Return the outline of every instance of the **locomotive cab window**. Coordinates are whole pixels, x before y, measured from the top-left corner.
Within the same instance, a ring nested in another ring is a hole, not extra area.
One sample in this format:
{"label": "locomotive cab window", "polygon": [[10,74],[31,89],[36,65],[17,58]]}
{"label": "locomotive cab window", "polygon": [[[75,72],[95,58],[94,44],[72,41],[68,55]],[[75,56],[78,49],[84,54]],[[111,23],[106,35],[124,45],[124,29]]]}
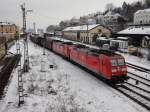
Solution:
{"label": "locomotive cab window", "polygon": [[113,59],[111,61],[112,66],[117,66],[117,60]]}
{"label": "locomotive cab window", "polygon": [[119,66],[117,65],[121,66],[126,64],[125,63],[124,59],[112,59],[111,62],[112,66]]}
{"label": "locomotive cab window", "polygon": [[118,65],[125,65],[125,63],[124,59],[118,59]]}

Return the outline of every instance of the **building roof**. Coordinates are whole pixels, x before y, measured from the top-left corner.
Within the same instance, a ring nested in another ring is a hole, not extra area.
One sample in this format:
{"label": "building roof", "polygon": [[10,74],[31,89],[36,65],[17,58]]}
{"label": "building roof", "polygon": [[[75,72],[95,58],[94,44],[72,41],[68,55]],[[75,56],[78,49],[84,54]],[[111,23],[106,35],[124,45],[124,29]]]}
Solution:
{"label": "building roof", "polygon": [[117,39],[124,40],[128,40],[129,37],[117,37]]}
{"label": "building roof", "polygon": [[150,12],[150,8],[142,10],[138,10],[137,12],[134,13],[136,14],[141,13]]}
{"label": "building roof", "polygon": [[0,22],[0,25],[16,25],[8,22]]}
{"label": "building roof", "polygon": [[[69,27],[66,28],[62,31],[87,31],[87,25],[80,25],[82,26]],[[99,26],[99,24],[95,24],[93,25],[88,25],[88,30],[90,30],[98,26]]]}
{"label": "building roof", "polygon": [[150,26],[134,26],[130,27],[126,29],[119,32],[117,33],[120,34],[150,34]]}
{"label": "building roof", "polygon": [[115,17],[121,16],[119,13],[115,13],[111,11],[109,11],[103,16],[117,16]]}
{"label": "building roof", "polygon": [[146,40],[150,40],[150,37],[146,36],[145,37]]}

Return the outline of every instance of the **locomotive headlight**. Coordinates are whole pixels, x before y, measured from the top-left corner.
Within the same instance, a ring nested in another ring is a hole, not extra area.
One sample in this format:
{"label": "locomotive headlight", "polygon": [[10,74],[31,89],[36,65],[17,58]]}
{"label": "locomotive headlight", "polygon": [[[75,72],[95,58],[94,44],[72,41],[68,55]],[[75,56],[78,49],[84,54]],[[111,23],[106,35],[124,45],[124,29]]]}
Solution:
{"label": "locomotive headlight", "polygon": [[127,69],[126,68],[122,68],[122,71],[127,71]]}
{"label": "locomotive headlight", "polygon": [[112,69],[112,72],[117,72],[117,69]]}

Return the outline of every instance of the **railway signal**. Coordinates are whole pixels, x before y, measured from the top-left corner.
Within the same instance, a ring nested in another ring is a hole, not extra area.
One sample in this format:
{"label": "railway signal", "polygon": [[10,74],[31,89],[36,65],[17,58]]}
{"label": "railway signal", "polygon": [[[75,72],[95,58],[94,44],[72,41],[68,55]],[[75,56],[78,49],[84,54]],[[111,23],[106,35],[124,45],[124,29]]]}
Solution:
{"label": "railway signal", "polygon": [[[26,12],[25,3],[21,5],[21,8],[23,16],[23,32],[24,46],[24,58],[23,71],[21,68],[21,62],[17,65],[19,66],[18,73],[18,86],[19,98],[19,102],[18,106],[19,106],[24,103],[24,98],[23,87],[22,76],[23,72],[28,72],[29,68],[29,61],[28,46],[28,42],[26,28],[26,16],[27,12],[31,12],[33,10],[27,10]],[[19,36],[20,38],[19,32],[17,36],[16,48],[17,50],[17,54],[21,54],[20,49],[19,38],[20,40]]]}
{"label": "railway signal", "polygon": [[22,12],[23,16],[23,32],[24,46],[24,67],[23,68],[24,72],[28,72],[29,68],[29,60],[28,47],[28,42],[27,35],[28,37],[26,30],[26,16],[28,12],[32,12],[32,10],[26,10],[25,5],[25,3],[21,5]]}

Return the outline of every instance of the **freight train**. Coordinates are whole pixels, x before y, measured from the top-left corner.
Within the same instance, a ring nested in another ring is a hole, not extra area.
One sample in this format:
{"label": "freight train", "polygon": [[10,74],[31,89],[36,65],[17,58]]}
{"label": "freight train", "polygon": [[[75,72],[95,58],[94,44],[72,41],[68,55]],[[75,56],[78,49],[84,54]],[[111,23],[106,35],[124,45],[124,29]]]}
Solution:
{"label": "freight train", "polygon": [[95,73],[104,79],[110,82],[117,83],[121,83],[127,80],[127,68],[124,57],[111,51],[101,49],[97,49],[91,48],[81,44],[74,44],[73,42],[58,40],[54,38],[50,37],[43,38],[34,36],[31,36],[30,39],[35,43],[45,47],[62,56],[68,59],[69,60],[74,62],[91,71]]}

